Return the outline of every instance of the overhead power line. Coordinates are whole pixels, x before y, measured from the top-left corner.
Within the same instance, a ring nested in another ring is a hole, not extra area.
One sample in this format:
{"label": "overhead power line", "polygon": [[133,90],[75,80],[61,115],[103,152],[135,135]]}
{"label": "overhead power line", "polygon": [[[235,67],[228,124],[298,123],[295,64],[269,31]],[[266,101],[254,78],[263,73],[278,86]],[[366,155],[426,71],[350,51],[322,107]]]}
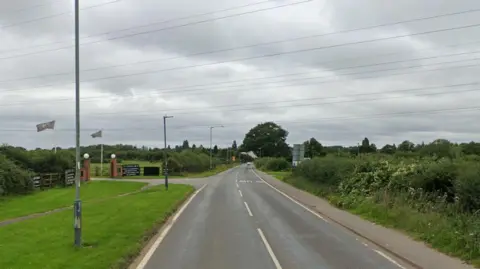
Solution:
{"label": "overhead power line", "polygon": [[[109,34],[114,33],[137,29],[143,27],[147,27],[159,24],[163,24],[176,21],[181,20],[189,19],[203,16],[215,14],[216,13],[229,11],[242,8],[268,3],[276,0],[263,0],[265,1],[253,2],[248,4],[237,6],[227,8],[208,12],[190,15],[189,16],[179,17],[162,21],[134,27],[126,28],[114,31],[111,31],[104,33],[89,35],[83,37],[80,39],[85,39],[93,37],[101,36]],[[7,50],[1,50],[0,53],[3,53],[16,51],[36,48],[39,47],[49,46],[53,45],[67,43],[71,41],[55,41],[57,42],[52,42],[44,44],[40,44],[32,46]],[[74,38],[70,39],[74,41]]]}
{"label": "overhead power line", "polygon": [[[281,8],[306,3],[314,0],[304,0],[298,2],[290,3],[282,5],[278,5],[274,7],[265,8],[261,9],[224,16],[211,19],[207,19],[199,21],[184,24],[157,29],[145,31],[141,32],[128,34],[121,36],[113,37],[100,40],[92,41],[79,44],[83,46],[86,45],[95,44],[111,40],[115,40],[153,33],[174,29],[187,26],[200,24],[224,19],[229,18],[251,14],[259,12]],[[11,56],[5,57],[0,58],[2,60],[16,58],[48,52],[55,51],[72,48],[74,46],[71,45],[52,49],[43,50]],[[114,32],[108,32],[107,33],[103,33],[100,35],[108,35]],[[142,27],[148,27],[146,26],[139,26]]]}
{"label": "overhead power line", "polygon": [[[323,47],[318,47],[306,49],[296,50],[285,52],[252,56],[229,60],[221,61],[210,63],[200,64],[162,69],[150,71],[145,71],[148,72],[157,73],[170,71],[181,70],[191,68],[203,67],[213,65],[258,59],[284,55],[293,54],[317,50],[333,48],[343,46],[354,45],[359,44],[355,42],[353,43],[348,43]],[[347,67],[348,69],[364,67],[369,67],[381,65],[406,62],[414,60],[421,60],[434,59],[444,57],[466,55],[480,52],[478,51],[455,53],[453,54],[441,55],[412,59],[392,61],[388,62],[359,66]],[[71,75],[71,72],[67,72],[65,73],[60,73],[45,75],[27,77],[12,79],[4,80],[0,80],[0,83],[12,82],[17,81],[50,77],[55,76],[67,75]],[[155,62],[150,60],[145,62],[140,62],[99,68],[85,69],[81,71],[92,71],[123,66],[149,62]],[[145,72],[141,72],[132,74],[130,75],[134,76],[137,74],[145,74]],[[334,62],[335,61],[318,62],[317,64]],[[336,71],[338,70],[331,69],[327,71]],[[118,75],[121,77],[129,75]],[[346,69],[345,68],[341,68],[340,70]],[[87,81],[93,81],[92,79]]]}
{"label": "overhead power line", "polygon": [[[474,59],[459,60],[444,62],[412,66],[405,67],[399,68],[392,68],[388,69],[358,72],[347,73],[335,75],[323,76],[319,76],[286,80],[270,82],[266,82],[246,85],[239,85],[223,86],[219,89],[221,89],[236,87],[242,87],[255,85],[262,84],[281,83],[286,82],[312,80],[322,78],[337,78],[341,76],[374,73],[390,71],[394,71],[406,69],[419,68],[445,64],[459,63],[478,60],[480,58],[472,58]],[[480,64],[475,64],[471,65],[461,66],[456,66],[448,68],[442,68],[430,70],[422,70],[414,72],[414,73],[435,71],[459,68],[468,67],[478,66]],[[40,87],[25,89],[13,89],[1,91],[0,92],[14,92],[29,90],[37,89],[47,87],[46,85]],[[211,87],[204,89],[190,89],[182,90],[181,92],[190,92],[211,90],[213,88]],[[163,89],[157,89],[161,93],[165,93],[172,92],[176,93],[180,92],[177,88],[172,91],[168,91],[169,88],[165,88]],[[312,84],[321,84],[338,81],[338,80],[316,82]],[[283,85],[277,87],[287,87],[294,86],[296,85]],[[50,86],[57,86],[57,84],[47,85]],[[411,72],[407,72],[406,74]]]}
{"label": "overhead power line", "polygon": [[[307,101],[335,99],[339,98],[352,97],[366,96],[387,94],[398,93],[404,93],[421,91],[437,89],[450,88],[470,86],[477,86],[480,82],[469,82],[471,83],[451,84],[445,85],[403,89],[386,91],[372,92],[362,93],[350,94],[339,96],[328,96],[314,97],[295,99],[290,99],[282,101],[262,102],[243,104],[231,104],[209,107],[210,108],[235,107],[239,106],[256,105],[261,105],[272,104]],[[48,103],[44,103],[36,101],[34,102],[15,102],[6,104],[2,104],[2,108],[3,107],[22,105],[28,104],[30,105],[35,104],[42,105],[40,104],[52,106],[52,99]],[[184,111],[187,109],[170,109],[167,111],[171,112]],[[85,97],[82,99],[99,99],[96,97]],[[64,100],[73,101],[71,97],[67,99],[61,99]],[[152,98],[152,96],[143,96],[146,97]],[[206,109],[204,108],[193,108],[196,109]],[[131,95],[125,97],[132,97]],[[136,99],[139,96],[135,96]],[[189,110],[186,111],[191,111],[191,109]]]}
{"label": "overhead power line", "polygon": [[[122,115],[122,118],[126,118],[144,116],[148,116],[166,113],[175,113],[175,115],[194,114],[208,114],[222,112],[245,111],[273,109],[298,108],[301,107],[311,107],[323,105],[327,105],[347,103],[351,103],[366,102],[382,100],[397,99],[407,98],[415,96],[429,96],[449,94],[456,94],[470,92],[480,91],[480,88],[472,89],[467,89],[452,91],[448,91],[429,93],[415,93],[418,91],[422,91],[434,89],[449,88],[478,85],[480,83],[476,82],[474,83],[449,85],[437,87],[430,87],[411,89],[383,92],[385,93],[348,95],[333,97],[327,97],[309,98],[294,100],[290,100],[271,102],[252,103],[232,105],[216,106],[204,108],[184,109],[171,109],[155,111],[150,110],[133,111],[128,113],[128,115]],[[414,91],[414,94],[403,96],[388,96],[365,99],[342,100],[317,103],[313,103],[291,104],[294,102],[299,102],[325,100],[339,98],[357,97],[364,95],[379,95],[395,93],[403,93]],[[118,112],[103,112],[101,113],[88,113],[83,116],[94,116],[98,118],[99,116],[118,115]],[[265,105],[274,104],[280,104],[282,103],[286,103],[286,105],[270,107]],[[217,108],[229,108],[237,106],[233,109],[220,110]],[[257,107],[252,107],[252,105],[257,105]],[[16,118],[12,114],[11,118]]]}
{"label": "overhead power line", "polygon": [[[314,120],[310,120],[304,121],[300,120],[290,121],[285,121],[270,119],[267,120],[274,121],[281,125],[286,124],[290,125],[319,123],[327,121],[342,121],[362,119],[370,119],[387,117],[391,117],[413,115],[420,115],[439,114],[447,112],[452,113],[474,111],[480,110],[480,106],[468,106],[466,107],[461,107],[437,109],[429,110],[407,111],[387,113],[378,113],[358,115],[335,117],[328,117],[318,118]],[[222,125],[226,127],[244,126],[257,124],[261,121],[252,122],[224,123],[212,123],[205,125],[170,125],[169,129],[203,128],[207,128],[213,125]],[[157,129],[153,128],[143,128],[133,126],[129,128],[102,129],[105,131],[125,131],[130,130],[134,131],[155,130],[161,131],[161,126]],[[36,132],[36,130],[26,129],[0,129],[0,131],[6,132],[7,131],[17,131]],[[66,129],[56,129],[56,131],[74,131],[74,129],[64,128]],[[99,128],[92,128],[90,129],[82,129],[82,131],[97,131]]]}
{"label": "overhead power line", "polygon": [[[434,56],[430,57],[426,57],[416,58],[405,60],[377,63],[369,65],[355,66],[344,67],[339,69],[327,70],[332,71],[346,70],[356,68],[372,67],[381,65],[414,61],[430,59],[435,59],[441,57],[445,57],[462,55],[467,54],[480,52],[480,51],[476,51],[472,52],[468,52]],[[258,78],[258,79],[275,78],[280,78],[295,75],[308,75],[319,72],[302,72],[296,73],[269,77],[263,78]],[[5,106],[19,105],[30,104],[43,104],[36,101],[32,101],[28,102],[16,102],[3,105]],[[87,97],[83,97],[82,100],[94,100],[107,97],[112,97],[112,95],[101,95],[103,96]],[[303,80],[307,80],[332,77],[333,76],[318,76],[316,77],[309,77],[305,78],[295,79],[293,81]],[[279,83],[286,82],[290,82],[293,80],[285,80],[283,81],[270,81],[257,83],[252,85],[264,84]],[[250,84],[245,85],[230,85],[221,87],[221,89],[228,88],[234,88],[248,86],[253,86]],[[61,98],[59,99],[53,99],[49,100],[49,104],[56,101],[71,101],[71,98]],[[131,97],[131,94],[121,95],[117,94],[113,97]],[[207,85],[193,85],[193,87],[200,86],[211,86],[225,83],[220,83],[213,84]],[[146,95],[140,96],[136,95],[135,97],[145,97],[152,98],[151,93]],[[375,70],[372,72],[385,71],[391,71],[392,69],[386,70]],[[297,86],[295,85],[283,85],[279,87],[293,86]],[[244,81],[244,80],[230,81],[229,83],[235,82]],[[195,89],[194,91],[203,90],[201,89]],[[256,79],[245,79],[248,81]],[[169,92],[164,90],[163,93],[167,93]],[[435,63],[432,65],[436,65],[440,63]],[[470,62],[471,59],[466,60]],[[425,64],[420,67],[426,66]],[[461,60],[461,62],[465,61],[465,60]],[[365,72],[361,72],[361,74]]]}
{"label": "overhead power line", "polygon": [[[50,15],[42,17],[14,23],[6,25],[0,25],[0,29],[4,29],[18,26],[48,19],[50,19],[74,13],[70,11],[66,12],[63,12]],[[80,10],[85,10],[99,7],[115,3],[122,1],[123,0],[115,0],[113,1],[99,4],[80,8]]]}
{"label": "overhead power line", "polygon": [[[266,55],[248,57],[248,59],[256,59],[276,56],[310,51],[327,49],[340,47],[345,46],[362,44],[375,42],[398,38],[404,37],[408,37],[420,35],[440,32],[454,30],[476,27],[480,26],[480,24],[473,24],[475,25],[470,25],[458,27],[442,29],[431,31],[402,35],[383,38],[374,39],[366,40],[355,42],[344,43],[335,45],[312,48],[293,51],[287,52],[277,53]],[[91,82],[95,81],[108,80],[118,78],[122,78],[134,76],[144,75],[163,72],[182,69],[225,63],[236,61],[241,61],[238,59],[235,60],[218,62],[213,63],[201,64],[192,66],[167,69],[153,70],[149,70],[141,72],[126,74],[104,77],[96,78],[94,79],[82,80],[82,82]],[[71,82],[69,83],[59,83],[49,84],[38,86],[34,88],[18,89],[12,89],[6,91],[18,91],[29,90],[47,87],[68,85],[72,84]],[[246,60],[245,58],[241,60]]]}
{"label": "overhead power line", "polygon": [[[262,87],[246,89],[241,89],[242,93],[243,92],[254,90],[261,90],[277,88],[292,87],[306,85],[316,85],[330,83],[334,83],[342,80],[329,80],[327,81],[313,82],[307,83],[287,85],[274,86],[266,88]],[[422,70],[413,72],[409,72],[397,73],[380,76],[381,77],[393,76],[400,75],[415,73],[426,72],[438,71],[443,70],[450,70],[458,68],[462,68],[477,67],[480,65],[478,64],[474,64],[470,65],[462,66],[457,66],[445,68],[441,68],[426,70]],[[195,91],[199,94],[205,94],[205,89],[194,89],[188,90],[182,92],[189,92]],[[357,73],[344,74],[347,75],[356,75],[364,73],[373,73],[371,72],[361,72]],[[364,77],[357,78],[359,79],[372,78],[378,78],[378,76],[368,76]],[[216,91],[215,94],[228,93],[232,91]],[[244,86],[249,86],[247,85],[234,85],[235,87]],[[391,71],[392,69],[388,69],[386,70],[379,70],[382,71]],[[408,69],[412,67],[402,68],[403,69]],[[304,80],[312,79],[310,78],[305,78]],[[233,91],[238,91],[238,89],[233,89]],[[135,97],[133,96],[125,96],[128,97]],[[204,92],[198,92],[202,90]],[[193,93],[189,93],[190,96]],[[468,83],[463,85],[468,85]],[[421,67],[425,67],[425,65]]]}
{"label": "overhead power line", "polygon": [[0,16],[2,16],[5,14],[9,14],[22,12],[27,10],[34,9],[38,8],[52,5],[52,3],[46,3],[49,2],[61,2],[66,0],[48,0],[50,1],[45,1],[45,3],[42,3],[29,6],[16,9],[13,9],[5,11],[2,13],[0,13]]}

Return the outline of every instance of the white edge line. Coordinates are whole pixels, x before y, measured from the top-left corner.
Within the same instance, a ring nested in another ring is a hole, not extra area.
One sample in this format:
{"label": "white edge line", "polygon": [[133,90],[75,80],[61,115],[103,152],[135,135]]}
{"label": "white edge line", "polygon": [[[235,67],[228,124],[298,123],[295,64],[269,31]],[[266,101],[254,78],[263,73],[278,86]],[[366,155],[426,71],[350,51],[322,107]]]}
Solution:
{"label": "white edge line", "polygon": [[247,203],[245,201],[244,203],[246,208],[249,214],[249,215],[253,217],[253,215]]}
{"label": "white edge line", "polygon": [[175,223],[179,217],[191,202],[196,196],[199,193],[208,185],[204,184],[201,188],[194,192],[191,196],[182,206],[173,217],[171,221],[167,224],[164,227],[164,229],[160,235],[152,245],[139,264],[136,268],[137,269],[143,269],[146,265],[156,250],[168,233],[171,228]]}
{"label": "white edge line", "polygon": [[241,191],[242,190],[238,190],[241,197],[243,197],[243,195]]}
{"label": "white edge line", "polygon": [[393,259],[387,255],[382,252],[378,250],[374,250],[376,253],[380,255],[386,259],[400,268],[405,269],[407,269],[398,263]]}
{"label": "white edge line", "polygon": [[261,177],[253,170],[252,171],[253,173],[266,184],[270,187],[278,192],[293,202],[300,206],[306,210],[324,221],[328,223],[329,221],[325,218],[316,212],[307,207],[289,196],[280,190],[273,186],[269,183],[267,182]]}
{"label": "white edge line", "polygon": [[282,268],[272,249],[267,240],[265,236],[260,228],[257,228],[259,234],[265,246],[266,247],[269,254],[275,265],[276,269],[282,269]]}

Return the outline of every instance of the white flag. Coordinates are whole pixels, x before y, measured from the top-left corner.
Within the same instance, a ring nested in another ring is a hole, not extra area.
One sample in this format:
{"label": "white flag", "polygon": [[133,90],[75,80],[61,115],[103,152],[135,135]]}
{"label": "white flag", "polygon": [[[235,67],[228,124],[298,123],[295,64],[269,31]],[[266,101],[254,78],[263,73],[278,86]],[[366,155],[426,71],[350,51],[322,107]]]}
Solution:
{"label": "white flag", "polygon": [[49,129],[54,129],[55,125],[55,120],[52,121],[43,123],[41,123],[36,125],[37,131],[38,132],[39,132]]}

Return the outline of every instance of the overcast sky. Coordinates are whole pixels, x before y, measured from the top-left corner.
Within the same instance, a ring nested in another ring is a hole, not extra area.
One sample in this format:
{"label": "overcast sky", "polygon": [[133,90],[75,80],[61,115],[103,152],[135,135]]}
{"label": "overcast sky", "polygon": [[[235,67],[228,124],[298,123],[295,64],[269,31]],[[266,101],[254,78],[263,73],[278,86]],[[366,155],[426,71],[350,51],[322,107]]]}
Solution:
{"label": "overcast sky", "polygon": [[[225,125],[213,131],[213,142],[223,148],[235,140],[241,143],[246,132],[260,122],[275,121],[289,131],[288,144],[299,143],[313,136],[324,145],[354,145],[366,136],[378,146],[408,139],[416,143],[442,138],[460,142],[480,139],[479,109],[480,87],[478,78],[480,73],[480,2],[472,0],[411,0],[395,1],[373,0],[278,0],[266,1],[204,0],[82,0],[81,5],[81,145],[103,143],[109,144],[120,143],[163,147],[163,114],[175,116],[168,120],[168,144],[175,145],[187,138],[191,143],[209,145],[209,126]],[[0,0],[0,142],[31,148],[59,146],[74,147],[74,21],[72,0]],[[37,133],[34,125],[56,119],[56,129]],[[94,140],[89,135],[99,129],[104,129],[104,138]]]}

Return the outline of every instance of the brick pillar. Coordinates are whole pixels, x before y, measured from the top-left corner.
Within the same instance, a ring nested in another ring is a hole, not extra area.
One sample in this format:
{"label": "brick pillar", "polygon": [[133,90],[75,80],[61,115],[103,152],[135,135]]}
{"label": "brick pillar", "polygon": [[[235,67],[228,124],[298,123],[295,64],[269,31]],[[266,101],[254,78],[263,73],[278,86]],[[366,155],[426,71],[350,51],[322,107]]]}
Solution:
{"label": "brick pillar", "polygon": [[84,171],[84,175],[83,180],[86,181],[90,181],[91,177],[90,179],[90,172],[91,174],[90,167],[90,159],[84,159],[83,166]]}
{"label": "brick pillar", "polygon": [[117,166],[116,159],[111,159],[110,168],[110,177],[112,178],[116,178],[118,176],[117,171]]}

